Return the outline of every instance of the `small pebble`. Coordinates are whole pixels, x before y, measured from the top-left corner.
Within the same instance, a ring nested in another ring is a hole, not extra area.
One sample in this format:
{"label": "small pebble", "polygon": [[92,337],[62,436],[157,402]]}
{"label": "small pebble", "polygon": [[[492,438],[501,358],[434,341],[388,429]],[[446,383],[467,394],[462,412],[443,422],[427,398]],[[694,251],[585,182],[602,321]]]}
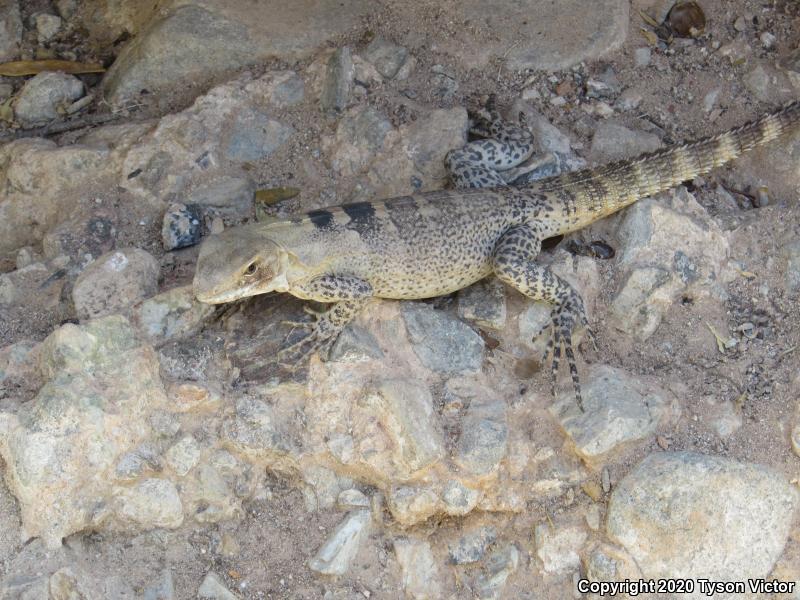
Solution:
{"label": "small pebble", "polygon": [[39,43],[46,43],[53,39],[60,29],[62,23],[62,19],[56,15],[44,14],[39,14],[35,16],[35,22],[37,33]]}
{"label": "small pebble", "polygon": [[734,21],[734,22],[733,26],[736,31],[740,32],[744,31],[747,27],[747,23],[744,17],[740,16]]}
{"label": "small pebble", "polygon": [[769,32],[763,32],[759,38],[762,44],[765,49],[771,49],[775,44],[776,40],[776,36]]}
{"label": "small pebble", "polygon": [[200,211],[198,206],[194,204],[185,205],[178,203],[172,203],[168,208],[164,216],[162,227],[162,240],[165,250],[179,249],[197,244],[201,237],[202,232]]}
{"label": "small pebble", "polygon": [[634,51],[634,57],[635,63],[637,67],[644,67],[650,64],[651,60],[652,53],[650,48],[646,47],[638,48]]}
{"label": "small pebble", "polygon": [[608,467],[603,467],[601,474],[602,489],[606,493],[610,492],[611,487],[610,472]]}

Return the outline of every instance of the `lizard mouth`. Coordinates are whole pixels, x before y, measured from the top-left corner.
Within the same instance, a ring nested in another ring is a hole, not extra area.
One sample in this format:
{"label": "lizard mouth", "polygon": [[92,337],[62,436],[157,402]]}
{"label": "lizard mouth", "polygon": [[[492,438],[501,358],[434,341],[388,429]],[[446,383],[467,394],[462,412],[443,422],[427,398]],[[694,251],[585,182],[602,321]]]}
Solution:
{"label": "lizard mouth", "polygon": [[253,296],[271,292],[287,292],[289,288],[285,272],[267,281],[255,281],[249,284],[237,287],[233,289],[202,289],[195,281],[194,290],[195,298],[199,301],[206,304],[219,304],[231,302]]}

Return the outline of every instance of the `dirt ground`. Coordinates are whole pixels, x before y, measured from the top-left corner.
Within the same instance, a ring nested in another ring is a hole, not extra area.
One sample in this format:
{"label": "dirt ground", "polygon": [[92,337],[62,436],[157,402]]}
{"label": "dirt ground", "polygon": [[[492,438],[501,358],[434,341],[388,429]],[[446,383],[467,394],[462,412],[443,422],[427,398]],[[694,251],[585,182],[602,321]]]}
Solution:
{"label": "dirt ground", "polygon": [[[747,273],[726,286],[728,296],[722,304],[691,298],[674,304],[653,336],[641,343],[608,325],[606,312],[619,279],[613,261],[598,261],[603,284],[593,322],[600,348],[586,351],[584,360],[619,366],[635,376],[655,378],[681,400],[681,418],[649,442],[638,445],[612,466],[612,484],[648,453],[661,449],[698,451],[766,464],[797,481],[800,463],[789,442],[800,392],[800,303],[787,295],[779,257],[786,240],[800,237],[800,204],[797,197],[774,197],[768,206],[737,212],[731,239],[732,255]],[[48,572],[67,558],[77,570],[103,575],[109,580],[108,597],[114,597],[114,580],[129,582],[141,597],[168,565],[175,579],[175,598],[192,598],[200,580],[211,569],[243,598],[400,598],[400,578],[389,531],[376,532],[353,563],[357,566],[341,580],[322,580],[305,565],[342,516],[334,511],[305,512],[301,492],[276,475],[239,521],[212,525],[187,524],[175,531],[146,533],[135,537],[102,533],[71,536],[60,551],[47,551],[38,541],[21,540],[19,508],[4,484],[0,482],[0,579]],[[748,121],[775,107],[757,100],[742,82],[743,68],[711,49],[714,42],[726,44],[735,39],[734,19],[747,14],[752,24],[744,35],[755,56],[779,56],[800,45],[800,4],[791,0],[701,0],[708,22],[706,35],[691,43],[676,39],[667,52],[653,49],[652,65],[644,69],[634,64],[634,50],[646,46],[639,9],[651,9],[650,0],[632,1],[628,39],[620,50],[586,63],[582,70],[591,76],[611,67],[623,88],[642,94],[640,108],[616,114],[616,119],[633,130],[660,131],[664,142],[678,142],[711,134]],[[572,71],[549,73],[509,73],[498,60],[481,69],[465,69],[446,55],[429,49],[459,24],[446,24],[450,0],[436,4],[415,0],[384,4],[365,23],[335,43],[361,49],[377,34],[407,45],[419,64],[408,80],[387,83],[359,101],[379,108],[397,124],[409,122],[434,108],[466,105],[489,93],[497,94],[499,106],[508,107],[528,88],[553,89],[572,78]],[[305,101],[277,116],[302,132],[280,153],[250,167],[259,187],[296,186],[303,192],[286,210],[309,209],[345,201],[358,182],[340,178],[306,158],[337,125],[311,106],[317,99],[310,93]],[[563,582],[546,581],[534,564],[534,524],[589,501],[583,496],[530,506],[519,515],[479,513],[424,525],[423,530],[436,532],[434,548],[477,524],[494,524],[521,546],[523,559],[504,590],[503,598],[566,598],[573,593]],[[513,408],[511,423],[533,439],[540,431],[537,421],[549,404],[547,373],[538,371],[524,383],[532,393]],[[537,101],[536,107],[587,155],[593,132],[583,111]],[[24,338],[43,339],[66,315],[30,315],[19,309],[0,330],[0,347]],[[136,212],[120,225],[120,245],[135,245],[161,257],[160,224],[139,228]],[[191,282],[197,248],[175,252],[175,259],[162,268],[163,287]],[[131,109],[129,119],[150,118],[186,107],[192,99],[179,94]],[[694,193],[714,216],[714,184],[736,182],[736,163],[712,173]],[[708,325],[731,335],[742,322],[755,323],[755,334],[731,351],[720,353]],[[427,75],[432,65],[443,64],[460,84],[454,95],[442,99],[427,84]],[[741,416],[741,427],[727,437],[719,437],[707,416],[717,410]],[[615,243],[612,219],[572,237]],[[473,597],[467,583],[446,567],[443,575],[452,598]],[[718,88],[721,113],[713,123],[702,107],[705,95]],[[775,49],[764,49],[757,35],[769,30],[777,38]],[[800,538],[796,527],[785,556],[800,556]],[[251,70],[286,66],[302,73],[312,61],[291,64],[270,63]],[[503,34],[476,28],[471,39],[478,45],[484,37]],[[121,191],[112,204],[121,210],[127,203]],[[553,439],[541,442],[560,449],[564,441]],[[87,46],[85,56],[109,54]],[[57,140],[71,142],[71,133]],[[43,2],[24,8],[27,13]]]}

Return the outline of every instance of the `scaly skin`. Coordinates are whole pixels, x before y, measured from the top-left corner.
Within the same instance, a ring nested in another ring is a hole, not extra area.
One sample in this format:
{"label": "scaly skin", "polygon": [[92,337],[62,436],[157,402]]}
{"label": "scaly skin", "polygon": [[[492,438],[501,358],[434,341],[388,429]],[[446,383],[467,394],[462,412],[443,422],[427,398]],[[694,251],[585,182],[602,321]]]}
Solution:
{"label": "scaly skin", "polygon": [[474,142],[448,155],[447,162],[456,184],[462,188],[321,209],[280,221],[245,225],[208,238],[201,249],[194,281],[196,297],[205,303],[221,303],[272,291],[286,292],[303,299],[335,304],[319,316],[310,336],[288,351],[298,360],[314,350],[325,351],[370,298],[421,299],[452,293],[492,274],[532,299],[552,303],[552,334],[548,349],[555,374],[563,350],[571,372],[578,404],[583,405],[572,343],[573,329],[587,324],[582,298],[570,285],[534,261],[545,238],[578,230],[635,202],[711,171],[757,146],[767,144],[800,121],[800,102],[794,102],[777,112],[717,136],[644,155],[636,159],[541,180],[521,187],[506,186],[502,171],[513,170],[530,156],[531,136],[519,128],[505,128],[496,117],[490,116],[488,130],[497,139]]}

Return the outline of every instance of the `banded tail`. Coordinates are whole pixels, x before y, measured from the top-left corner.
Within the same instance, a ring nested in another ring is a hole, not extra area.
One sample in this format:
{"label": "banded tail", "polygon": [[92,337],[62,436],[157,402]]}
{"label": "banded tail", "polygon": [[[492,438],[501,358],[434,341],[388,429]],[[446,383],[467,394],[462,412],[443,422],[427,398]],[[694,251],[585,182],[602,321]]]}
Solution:
{"label": "banded tail", "polygon": [[775,112],[723,133],[679,146],[663,149],[628,160],[617,161],[596,169],[588,169],[534,182],[530,187],[536,191],[549,192],[564,201],[563,221],[557,233],[561,234],[576,230],[631,204],[640,199],[669,189],[697,176],[705,174],[755,148],[770,142],[800,123],[800,101],[794,101]]}

